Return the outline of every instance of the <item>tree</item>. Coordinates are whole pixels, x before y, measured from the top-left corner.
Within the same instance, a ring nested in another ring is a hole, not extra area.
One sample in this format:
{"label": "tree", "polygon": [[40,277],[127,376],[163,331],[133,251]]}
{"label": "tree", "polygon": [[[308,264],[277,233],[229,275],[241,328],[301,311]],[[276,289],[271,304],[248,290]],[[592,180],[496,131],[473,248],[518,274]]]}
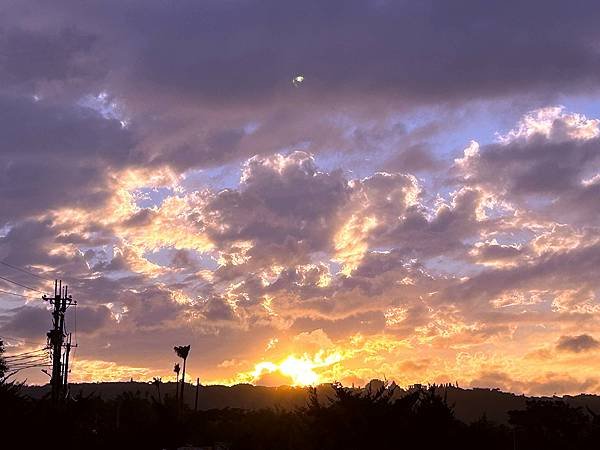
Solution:
{"label": "tree", "polygon": [[177,356],[183,359],[183,369],[181,381],[181,385],[180,396],[181,406],[183,406],[184,396],[185,370],[186,372],[186,362],[191,346],[187,345],[188,346],[175,346],[174,351],[176,352]]}
{"label": "tree", "polygon": [[591,429],[592,418],[580,406],[571,406],[563,400],[537,399],[533,398],[526,401],[526,410],[516,410],[508,412],[510,424],[514,427],[518,448],[536,449],[540,448],[547,449],[577,449],[590,448],[584,442],[587,430]]}
{"label": "tree", "polygon": [[174,369],[173,369],[176,374],[176,399],[180,398],[179,397],[179,378],[180,366],[177,362],[174,366]]}
{"label": "tree", "polygon": [[162,382],[162,379],[159,377],[154,377],[152,383],[157,389],[158,401],[160,403],[162,403],[161,396],[160,386]]}
{"label": "tree", "polygon": [[4,381],[4,378],[8,368],[6,361],[3,356],[5,350],[4,348],[4,344],[3,340],[0,339],[0,382]]}

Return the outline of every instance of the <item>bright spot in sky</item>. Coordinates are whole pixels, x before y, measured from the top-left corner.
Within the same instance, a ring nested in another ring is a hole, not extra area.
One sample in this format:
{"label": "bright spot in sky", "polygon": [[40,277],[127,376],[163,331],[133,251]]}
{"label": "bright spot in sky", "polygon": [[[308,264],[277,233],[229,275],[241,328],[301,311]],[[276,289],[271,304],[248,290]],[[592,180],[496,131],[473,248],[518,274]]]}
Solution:
{"label": "bright spot in sky", "polygon": [[295,385],[304,385],[304,386],[317,384],[319,378],[318,374],[313,371],[314,366],[311,361],[304,359],[300,359],[290,356],[280,364],[279,369],[283,374],[289,376],[293,381]]}
{"label": "bright spot in sky", "polygon": [[254,380],[260,379],[263,375],[277,372],[292,380],[293,386],[313,386],[324,382],[320,375],[316,370],[330,366],[342,360],[342,355],[336,352],[326,356],[321,349],[313,358],[306,355],[299,357],[292,355],[289,356],[278,364],[266,361],[256,364],[253,374]]}
{"label": "bright spot in sky", "polygon": [[292,80],[293,85],[296,87],[298,87],[302,84],[304,80],[304,76],[300,74],[298,75],[296,75]]}

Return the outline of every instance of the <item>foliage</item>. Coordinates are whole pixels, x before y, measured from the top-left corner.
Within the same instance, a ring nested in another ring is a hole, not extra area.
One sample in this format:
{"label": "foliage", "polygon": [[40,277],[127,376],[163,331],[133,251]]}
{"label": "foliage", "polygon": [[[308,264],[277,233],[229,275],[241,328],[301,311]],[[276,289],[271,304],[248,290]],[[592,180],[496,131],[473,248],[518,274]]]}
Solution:
{"label": "foliage", "polygon": [[185,346],[176,346],[175,345],[174,350],[178,357],[179,357],[185,360],[188,356],[191,347],[192,346],[189,345]]}
{"label": "foliage", "polygon": [[3,355],[5,351],[4,347],[4,343],[2,339],[0,339],[0,383],[4,381],[5,375],[8,370],[8,367],[6,361],[3,356]]}
{"label": "foliage", "polygon": [[239,450],[306,450],[401,449],[408,448],[431,449],[513,449],[578,449],[583,450],[596,448],[600,423],[596,414],[555,400],[537,400],[528,402],[525,409],[510,412],[511,427],[490,422],[485,416],[470,424],[463,423],[455,417],[452,406],[437,391],[436,387],[418,388],[399,393],[394,386],[383,385],[375,389],[353,389],[334,384],[330,390],[309,388],[306,406],[294,409],[251,409],[228,408],[194,412],[185,407],[181,412],[176,397],[166,392],[162,402],[140,391],[123,393],[112,399],[103,399],[96,395],[79,395],[55,409],[48,398],[33,400],[23,396],[18,386],[2,386],[0,390],[0,419],[5,440],[19,438],[26,448],[48,448],[48,437],[52,435],[53,421],[47,419],[58,411],[62,422],[69,424],[59,446],[65,449],[137,448],[152,449],[173,449],[184,445],[209,446]]}

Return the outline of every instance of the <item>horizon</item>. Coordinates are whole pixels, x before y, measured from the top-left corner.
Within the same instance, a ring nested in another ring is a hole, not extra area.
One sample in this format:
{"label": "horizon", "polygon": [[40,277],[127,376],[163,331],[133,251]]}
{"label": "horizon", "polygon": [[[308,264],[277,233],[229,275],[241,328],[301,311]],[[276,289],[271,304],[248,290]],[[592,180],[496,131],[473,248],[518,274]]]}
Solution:
{"label": "horizon", "polygon": [[[421,389],[425,391],[433,387],[437,391],[455,390],[465,392],[483,391],[516,397],[535,398],[552,398],[559,399],[581,397],[596,397],[600,399],[600,394],[581,392],[577,393],[549,394],[541,394],[535,395],[518,392],[506,391],[496,387],[464,386],[448,383],[442,384],[430,383],[402,386],[397,384],[392,380],[373,379],[361,386],[349,386],[339,385],[345,389],[362,391],[371,389],[369,385],[373,383],[382,385],[386,390],[399,389],[401,393],[408,393],[415,390]],[[264,385],[248,383],[225,384],[211,383],[205,384],[201,383],[197,386],[200,390],[204,388],[234,388],[243,386],[277,390],[286,389],[308,392],[308,388],[331,388],[339,383],[326,382],[313,385]],[[137,385],[146,386],[148,390],[154,391],[155,379],[141,380],[132,379],[120,381],[90,381],[69,383],[69,386],[75,389],[74,394],[78,394],[77,388],[87,385]],[[184,384],[190,388],[186,392],[186,396],[192,398],[195,394],[196,384],[195,380],[186,380]],[[48,394],[51,390],[51,384],[32,384],[24,383],[25,393],[28,388],[48,388]],[[181,380],[178,382],[174,380],[166,381],[160,381],[161,385],[181,385]],[[125,388],[121,393],[134,392]],[[71,390],[68,395],[73,396]],[[98,394],[101,399],[104,395]]]}
{"label": "horizon", "polygon": [[[475,0],[415,2],[349,0],[328,2],[144,0],[75,1],[0,0],[6,8],[0,19],[0,331],[12,379],[42,385],[49,381],[50,361],[46,347],[53,305],[42,299],[60,279],[77,303],[65,309],[65,342],[69,340],[69,383],[125,381],[133,378],[177,380],[173,365],[181,363],[186,379],[222,385],[307,386],[338,381],[348,386],[385,378],[404,386],[433,382],[532,395],[600,394],[600,18],[600,4],[586,0],[575,6],[558,1],[499,2],[483,5]],[[173,347],[191,345],[183,360]]]}

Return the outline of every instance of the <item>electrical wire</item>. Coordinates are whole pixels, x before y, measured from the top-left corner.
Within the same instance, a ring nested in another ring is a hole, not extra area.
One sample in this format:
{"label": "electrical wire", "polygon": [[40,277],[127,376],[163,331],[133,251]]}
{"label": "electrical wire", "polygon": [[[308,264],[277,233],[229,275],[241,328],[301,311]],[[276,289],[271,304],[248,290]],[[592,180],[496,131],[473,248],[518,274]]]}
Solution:
{"label": "electrical wire", "polygon": [[2,339],[8,341],[18,342],[18,343],[34,345],[39,345],[39,341],[37,342],[30,341],[19,338],[12,336],[0,335],[0,339]]}
{"label": "electrical wire", "polygon": [[18,354],[11,355],[7,355],[5,356],[6,358],[11,357],[16,357],[23,356],[31,354],[36,353],[43,351],[45,351],[49,348],[45,347],[43,347],[38,349],[20,353]]}
{"label": "electrical wire", "polygon": [[1,279],[7,282],[11,283],[29,290],[37,292],[43,294],[45,294],[45,292],[39,290],[31,287],[12,280],[2,276],[0,276],[0,280]]}
{"label": "electrical wire", "polygon": [[9,267],[13,269],[30,275],[36,278],[47,281],[51,282],[54,281],[50,279],[39,275],[22,268],[5,262],[6,261],[0,261],[0,264]]}
{"label": "electrical wire", "polygon": [[0,289],[0,293],[17,296],[20,297],[28,299],[37,299],[37,297],[28,296],[21,294],[13,292],[7,291]]}
{"label": "electrical wire", "polygon": [[45,358],[49,355],[45,354],[37,354],[35,355],[30,355],[25,357],[8,359],[9,358],[4,358],[5,361],[10,364],[17,364],[27,362],[38,359],[39,358]]}
{"label": "electrical wire", "polygon": [[48,350],[45,350],[45,351],[35,354],[26,355],[22,356],[17,359],[14,358],[10,360],[7,358],[5,358],[9,363],[12,362],[16,364],[25,362],[36,359],[43,358],[49,358],[50,356]]}
{"label": "electrical wire", "polygon": [[73,346],[72,345],[71,361],[70,363],[72,371],[75,368],[76,356],[78,346],[77,333],[77,303],[75,303],[74,306],[74,325],[73,329],[74,341],[75,342]]}
{"label": "electrical wire", "polygon": [[40,367],[51,367],[51,364],[36,364],[38,365],[27,366],[29,367],[24,367],[13,370],[7,375],[6,375],[4,379],[5,381],[9,379],[11,377],[15,375],[19,372],[23,370]]}
{"label": "electrical wire", "polygon": [[9,368],[16,368],[39,363],[50,363],[50,356],[47,354],[43,355],[40,355],[27,359],[14,362],[12,361],[6,361]]}
{"label": "electrical wire", "polygon": [[16,363],[30,360],[35,359],[41,357],[45,357],[47,356],[46,352],[42,352],[44,353],[39,353],[17,357],[4,357],[5,360],[10,363]]}
{"label": "electrical wire", "polygon": [[20,364],[8,364],[8,368],[11,369],[18,369],[31,366],[35,366],[39,364],[49,364],[49,363],[48,359],[44,358],[44,359],[37,360],[26,363]]}

